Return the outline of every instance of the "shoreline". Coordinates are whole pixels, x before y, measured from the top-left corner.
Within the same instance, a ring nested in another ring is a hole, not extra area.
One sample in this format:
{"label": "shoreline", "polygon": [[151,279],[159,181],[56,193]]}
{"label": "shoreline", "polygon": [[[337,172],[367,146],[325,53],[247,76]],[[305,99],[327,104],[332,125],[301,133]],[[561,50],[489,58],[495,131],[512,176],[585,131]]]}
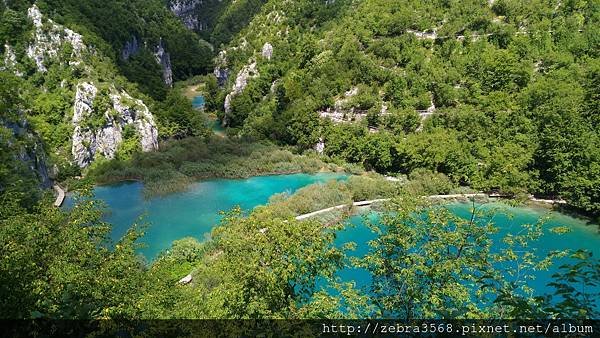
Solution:
{"label": "shoreline", "polygon": [[[356,201],[351,204],[346,204],[334,206],[296,216],[295,219],[300,221],[309,219],[316,216],[332,211],[341,210],[346,208],[351,209],[354,207],[370,208],[373,204],[390,201],[390,198],[385,198],[383,199],[379,199],[364,201]],[[481,193],[474,193],[470,194],[458,194],[438,195],[422,196],[432,200],[452,200],[459,201],[463,203],[479,198],[485,198],[489,200],[504,199],[508,197],[493,194]],[[563,206],[563,208],[569,206],[567,202],[563,200],[537,199],[532,195],[522,204],[526,206],[536,206],[555,211],[557,206]],[[556,210],[569,216],[586,222],[590,224],[595,224],[593,218],[584,214],[575,212],[571,210],[571,212],[565,212],[565,210]]]}
{"label": "shoreline", "polygon": [[[185,189],[179,189],[171,191],[165,194],[153,193],[149,194],[146,198],[162,197],[185,191],[190,185],[204,181],[219,180],[244,180],[256,177],[279,176],[302,174],[312,175],[319,174],[343,174],[350,176],[354,175],[346,171],[342,167],[337,166],[336,170],[331,170],[326,167],[322,167],[315,171],[306,171],[298,170],[273,172],[269,171],[262,173],[254,173],[249,175],[231,176],[220,175],[217,173],[212,175],[191,177],[192,182],[186,185]],[[538,198],[531,194],[529,194],[522,204],[533,207],[538,207],[558,211],[591,224],[598,223],[598,220],[591,215],[573,208],[566,200],[560,199],[552,199]],[[426,196],[431,199],[454,199],[463,201],[468,201],[472,198],[503,199],[510,198],[509,196],[501,195],[493,192],[489,193],[480,192],[478,193],[439,195]],[[94,182],[94,186],[103,187],[122,184],[130,182],[136,182],[145,185],[153,182],[146,182],[140,178],[124,178],[105,182]],[[334,206],[341,209],[342,206]],[[357,207],[362,205],[353,205]],[[58,203],[58,198],[55,203]]]}
{"label": "shoreline", "polygon": [[[304,171],[296,171],[274,172],[269,172],[261,173],[254,175],[243,176],[229,177],[222,176],[198,177],[189,177],[196,183],[204,181],[217,180],[243,180],[255,177],[280,176],[302,174],[312,175],[321,174],[337,174],[335,173],[351,175],[345,171],[338,171],[328,170],[321,168],[317,171],[312,172]],[[103,187],[114,185],[117,185],[121,183],[134,182],[138,182],[143,184],[147,183],[143,179],[137,178],[127,178],[108,182],[94,183],[94,186]]]}

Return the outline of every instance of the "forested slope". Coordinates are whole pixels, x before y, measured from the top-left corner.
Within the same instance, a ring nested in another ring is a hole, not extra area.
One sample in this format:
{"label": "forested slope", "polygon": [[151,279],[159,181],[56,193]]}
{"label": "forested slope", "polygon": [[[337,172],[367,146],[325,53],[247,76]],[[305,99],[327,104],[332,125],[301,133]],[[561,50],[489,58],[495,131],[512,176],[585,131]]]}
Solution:
{"label": "forested slope", "polygon": [[221,119],[231,127],[239,128],[241,134],[269,138],[307,150],[324,140],[324,154],[360,164],[380,172],[409,174],[419,168],[445,173],[457,184],[464,184],[479,189],[511,193],[529,192],[552,197],[562,197],[578,208],[595,213],[600,212],[600,130],[598,124],[600,1],[588,1],[393,1],[375,0],[353,1],[287,1],[273,0],[263,5],[262,10],[238,36],[217,61],[221,68],[229,70],[228,85],[215,105],[225,112]]}
{"label": "forested slope", "polygon": [[[189,31],[160,3],[142,2],[134,9],[122,2],[104,3],[103,7],[92,1],[38,1],[35,6],[26,1],[0,3],[0,33],[2,60],[0,67],[2,78],[2,109],[0,117],[0,126],[4,135],[2,142],[8,152],[2,156],[20,160],[21,164],[5,163],[10,167],[24,167],[46,187],[50,180],[63,181],[67,178],[81,175],[81,170],[100,160],[131,157],[135,152],[157,150],[159,140],[202,134],[205,130],[204,121],[192,109],[190,103],[174,91],[169,91],[169,84],[165,80],[185,77],[205,71],[212,62],[210,47]],[[2,185],[3,190],[7,184],[26,190],[19,180],[7,179]],[[123,47],[129,39],[138,39],[137,50]],[[143,70],[130,76],[129,71],[138,66]],[[14,174],[15,170],[6,170],[7,177]]]}

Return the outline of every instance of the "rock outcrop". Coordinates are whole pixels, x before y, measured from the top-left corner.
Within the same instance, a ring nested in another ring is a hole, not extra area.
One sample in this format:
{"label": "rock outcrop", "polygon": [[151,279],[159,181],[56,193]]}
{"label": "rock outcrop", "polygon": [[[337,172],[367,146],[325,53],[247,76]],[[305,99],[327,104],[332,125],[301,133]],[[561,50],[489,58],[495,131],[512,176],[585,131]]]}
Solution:
{"label": "rock outcrop", "polygon": [[[72,153],[75,163],[81,167],[86,167],[99,155],[111,159],[115,156],[118,148],[124,139],[123,131],[126,126],[133,126],[139,139],[142,151],[151,151],[158,148],[158,134],[153,117],[144,103],[140,100],[135,99],[125,92],[119,92],[113,87],[109,88],[108,97],[99,97],[99,90],[94,84],[85,82],[78,85],[74,105],[74,112],[72,121],[74,129],[72,141]],[[99,127],[93,123],[88,123],[92,118],[103,122]],[[104,107],[94,102],[103,101],[109,102],[109,107]]]}
{"label": "rock outcrop", "polygon": [[319,138],[319,142],[316,144],[314,148],[317,153],[319,154],[323,154],[326,146],[324,141],[323,138]]}
{"label": "rock outcrop", "polygon": [[352,106],[348,110],[345,106],[347,105],[351,98],[357,95],[359,90],[357,87],[353,87],[348,91],[344,93],[344,97],[335,101],[334,107],[319,112],[320,118],[329,118],[335,123],[349,122],[355,120],[360,120],[365,115],[364,112],[356,112]]}
{"label": "rock outcrop", "polygon": [[163,81],[167,86],[171,87],[173,83],[173,72],[172,70],[170,54],[165,50],[164,45],[162,40],[160,40],[159,44],[156,46],[154,55],[157,62],[161,66],[163,73]]}
{"label": "rock outcrop", "polygon": [[267,42],[263,45],[262,52],[262,57],[268,60],[271,60],[273,52],[273,46],[268,42]]}
{"label": "rock outcrop", "polygon": [[131,39],[126,42],[121,51],[121,59],[126,61],[130,59],[129,58],[138,54],[141,48],[140,43],[137,37],[134,35]]}
{"label": "rock outcrop", "polygon": [[83,52],[86,48],[82,36],[69,29],[55,23],[49,19],[44,24],[44,18],[36,5],[33,5],[28,11],[28,17],[32,21],[35,28],[33,40],[27,48],[26,52],[28,57],[35,61],[38,71],[43,72],[47,71],[45,64],[47,58],[56,58],[64,43],[70,43],[72,47],[72,52],[70,56],[69,64],[74,65],[79,64]]}
{"label": "rock outcrop", "polygon": [[227,114],[231,113],[231,102],[234,97],[242,93],[246,87],[249,79],[255,78],[259,76],[257,68],[257,63],[255,60],[251,60],[250,63],[242,68],[237,75],[236,80],[231,92],[226,96],[225,101],[224,107],[225,113],[224,124],[226,124],[227,118]]}
{"label": "rock outcrop", "polygon": [[221,50],[216,58],[215,63],[214,74],[217,79],[218,84],[221,88],[226,84],[229,74],[229,70],[227,66],[227,57],[226,50]]}
{"label": "rock outcrop", "polygon": [[[151,151],[158,148],[158,133],[153,116],[143,101],[134,98],[126,92],[115,87],[110,78],[99,77],[91,64],[84,64],[85,56],[89,53],[94,53],[93,49],[86,46],[81,35],[44,17],[37,6],[34,5],[28,9],[28,17],[33,22],[34,31],[26,49],[25,56],[34,61],[38,72],[45,73],[48,69],[49,61],[72,65],[82,65],[83,71],[75,91],[72,121],[73,133],[70,145],[74,163],[83,168],[88,166],[99,156],[113,159],[123,141],[138,142],[142,151]],[[28,163],[32,163],[31,170],[37,173],[44,185],[49,185],[48,171],[45,164],[43,146],[38,142],[36,146],[21,154],[19,159]],[[161,42],[156,51],[157,62],[164,66],[166,83],[172,83],[172,77],[170,59]],[[11,46],[5,46],[4,67],[17,73],[21,66]],[[141,46],[135,36],[125,47],[121,57],[126,59],[134,55]],[[61,88],[67,88],[67,81],[61,81]],[[104,80],[92,80],[90,79],[104,78]]]}
{"label": "rock outcrop", "polygon": [[15,75],[19,76],[23,76],[22,72],[18,69],[16,56],[12,47],[6,43],[4,47],[5,51],[4,60],[4,64],[0,69],[0,70],[5,71],[12,71]]}
{"label": "rock outcrop", "polygon": [[203,4],[205,0],[171,0],[169,3],[169,8],[173,14],[175,14],[183,23],[188,29],[193,30],[201,30],[206,28],[206,24],[199,22],[196,12],[198,6]]}
{"label": "rock outcrop", "polygon": [[[173,74],[170,55],[166,50],[165,46],[161,38],[158,43],[154,48],[153,52],[156,62],[161,66],[163,81],[167,86],[171,87],[173,83]],[[128,61],[132,57],[138,54],[143,48],[147,48],[147,43],[145,42],[141,43],[135,35],[127,41],[121,50],[121,60]]]}

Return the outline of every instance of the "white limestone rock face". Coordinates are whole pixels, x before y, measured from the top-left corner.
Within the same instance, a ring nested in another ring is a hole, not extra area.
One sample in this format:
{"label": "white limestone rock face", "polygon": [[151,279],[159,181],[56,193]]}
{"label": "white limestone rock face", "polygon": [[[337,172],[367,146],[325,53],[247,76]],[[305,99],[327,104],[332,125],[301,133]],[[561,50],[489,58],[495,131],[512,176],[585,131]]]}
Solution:
{"label": "white limestone rock face", "polygon": [[[74,104],[74,112],[72,121],[74,128],[72,143],[72,153],[75,163],[83,168],[92,163],[98,154],[109,159],[115,158],[118,147],[123,141],[123,131],[126,126],[132,125],[135,129],[140,141],[142,151],[150,151],[158,149],[158,132],[152,115],[145,104],[140,100],[135,99],[125,92],[117,92],[115,88],[111,87],[108,97],[111,107],[105,111],[98,111],[101,107],[94,106],[100,96],[98,88],[94,84],[85,82],[78,85]],[[98,129],[90,128],[86,120],[99,114],[104,120],[103,126]]]}
{"label": "white limestone rock face", "polygon": [[203,0],[171,0],[168,5],[171,12],[181,20],[188,29],[193,30],[201,30],[206,28],[206,25],[200,22],[199,22],[198,18],[195,13],[197,7],[203,4]]}
{"label": "white limestone rock face", "polygon": [[162,39],[156,47],[154,55],[157,63],[160,65],[163,71],[163,81],[167,86],[171,87],[173,83],[173,74],[170,55],[165,49],[162,41]]}
{"label": "white limestone rock face", "polygon": [[357,95],[359,91],[358,87],[353,87],[344,93],[344,97],[335,101],[334,108],[328,108],[325,110],[319,112],[320,118],[327,118],[331,120],[335,123],[351,122],[353,120],[358,120],[362,119],[364,114],[360,112],[355,112],[355,110],[352,106],[350,109],[345,109],[345,107],[352,97]]}
{"label": "white limestone rock face", "polygon": [[323,154],[325,149],[325,143],[323,139],[324,138],[319,138],[319,142],[316,144],[314,148],[317,153],[319,154]]}
{"label": "white limestone rock face", "polygon": [[265,43],[262,49],[262,57],[270,61],[272,57],[273,51],[273,46],[268,42],[266,43]]}
{"label": "white limestone rock face", "polygon": [[225,111],[225,116],[224,123],[226,123],[227,114],[231,113],[231,102],[234,97],[242,93],[246,87],[249,79],[255,78],[259,76],[257,68],[257,61],[251,61],[250,63],[242,68],[237,75],[236,80],[231,92],[226,96],[224,107]]}
{"label": "white limestone rock face", "polygon": [[10,45],[6,44],[4,46],[5,51],[4,60],[4,66],[0,67],[0,70],[4,71],[5,70],[12,71],[15,75],[19,76],[19,77],[23,75],[21,71],[18,69],[16,56],[13,49]]}
{"label": "white limestone rock face", "polygon": [[32,21],[35,28],[33,36],[33,40],[29,45],[26,52],[28,57],[35,61],[38,71],[43,72],[47,71],[45,64],[46,59],[57,57],[61,48],[65,43],[69,43],[73,48],[69,64],[74,65],[79,64],[82,54],[86,49],[82,36],[69,29],[55,23],[49,19],[44,24],[44,19],[42,14],[37,6],[33,5],[28,11],[28,17]]}

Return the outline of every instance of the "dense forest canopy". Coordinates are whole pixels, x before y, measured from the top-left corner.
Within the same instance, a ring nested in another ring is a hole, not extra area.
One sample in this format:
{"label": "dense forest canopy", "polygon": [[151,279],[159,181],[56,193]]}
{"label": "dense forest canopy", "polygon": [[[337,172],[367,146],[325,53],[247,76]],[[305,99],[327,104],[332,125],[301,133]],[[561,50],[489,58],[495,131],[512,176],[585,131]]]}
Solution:
{"label": "dense forest canopy", "polygon": [[[566,200],[569,206],[594,217],[600,215],[600,1],[436,0],[235,1],[145,0],[7,0],[0,2],[0,236],[0,318],[101,319],[248,318],[599,318],[598,299],[599,262],[587,252],[554,252],[545,258],[528,251],[542,234],[543,222],[525,226],[522,233],[495,244],[486,236],[498,230],[493,214],[473,210],[470,221],[458,217],[445,207],[420,197],[457,191],[485,191],[518,198],[528,194]],[[103,205],[89,196],[91,185],[129,179],[143,180],[148,191],[157,195],[183,190],[194,180],[212,177],[239,177],[286,172],[313,172],[344,169],[362,175],[273,197],[267,205],[248,212],[237,209],[227,212],[207,240],[181,239],[151,263],[136,254],[144,233],[143,220],[118,241],[110,241],[111,225],[105,222]],[[368,256],[356,261],[347,257],[352,245],[341,247],[334,245],[340,222],[299,221],[294,216],[330,206],[371,199],[387,199],[387,214],[369,227],[380,236],[370,243]],[[554,293],[534,296],[525,281],[536,271],[567,255],[577,262],[560,268],[550,284]],[[362,267],[374,276],[367,290],[336,281],[336,273],[347,266]],[[57,182],[81,195],[71,210],[52,207],[50,187]],[[206,97],[205,113],[195,110],[180,89],[191,84]],[[214,114],[227,129],[222,135],[211,135],[204,113]],[[518,267],[524,273],[516,279],[499,262]],[[178,282],[188,273],[195,278],[188,286]],[[318,281],[327,281],[335,291],[323,290]],[[167,74],[180,83],[171,86]],[[188,8],[185,18],[177,11]]]}
{"label": "dense forest canopy", "polygon": [[[564,198],[578,208],[595,214],[600,210],[598,165],[600,157],[597,100],[598,93],[599,1],[414,1],[389,1],[367,0],[326,2],[298,1],[291,5],[278,1],[269,1],[227,51],[227,62],[236,71],[256,58],[259,77],[250,79],[246,89],[232,99],[230,112],[222,116],[231,127],[239,128],[241,134],[270,138],[305,149],[313,147],[322,138],[325,142],[325,154],[358,163],[383,173],[409,173],[420,168],[446,173],[458,184],[511,194],[526,192]],[[353,125],[331,123],[319,116],[333,110],[348,120],[356,120]],[[266,42],[273,44],[273,57],[266,61],[258,55]],[[225,92],[216,106],[220,108],[225,99]]]}

